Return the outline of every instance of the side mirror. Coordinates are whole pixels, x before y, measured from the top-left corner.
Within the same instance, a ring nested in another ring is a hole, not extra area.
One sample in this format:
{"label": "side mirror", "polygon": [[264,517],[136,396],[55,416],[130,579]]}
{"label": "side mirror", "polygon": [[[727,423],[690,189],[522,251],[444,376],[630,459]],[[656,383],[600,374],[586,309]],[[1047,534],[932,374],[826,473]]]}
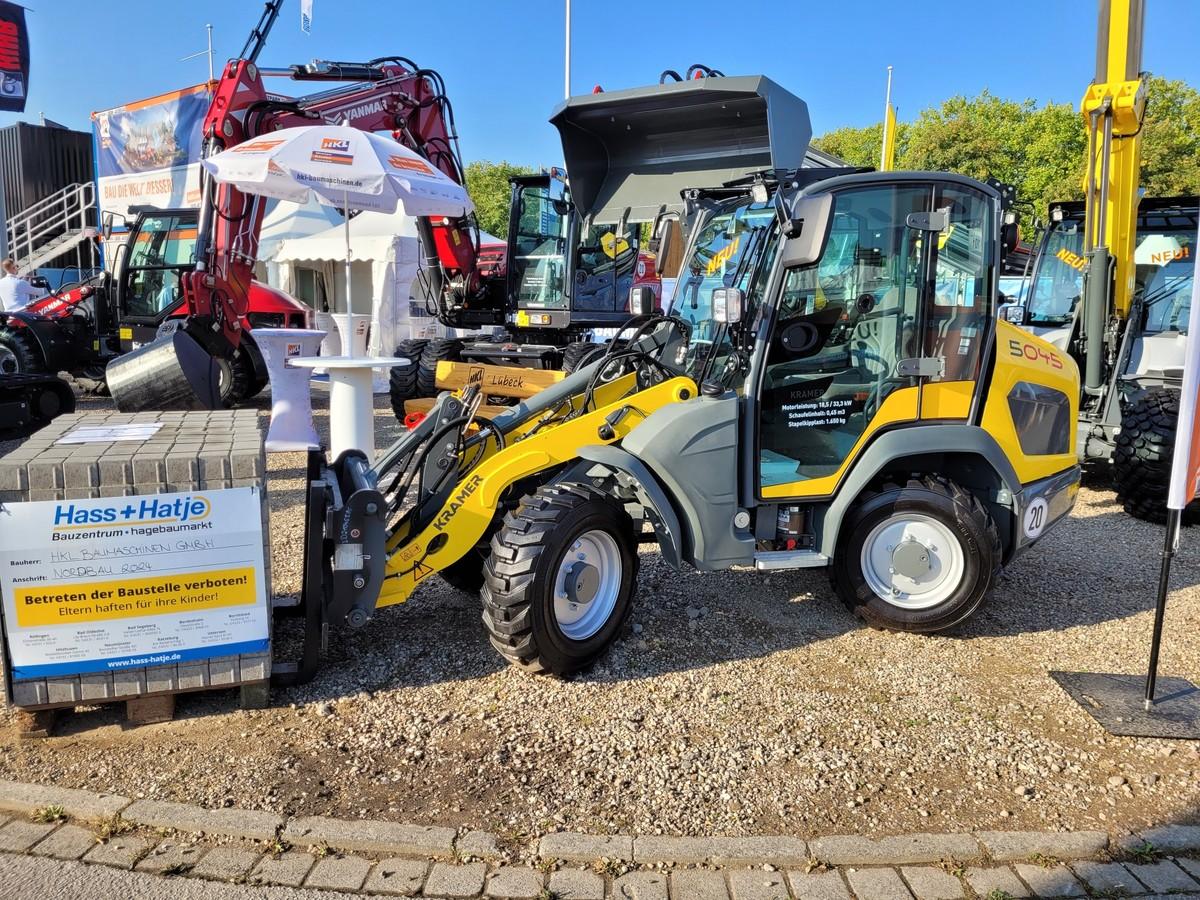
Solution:
{"label": "side mirror", "polygon": [[632,316],[637,317],[649,316],[655,312],[656,300],[652,287],[642,285],[631,288],[629,298],[629,311]]}
{"label": "side mirror", "polygon": [[[677,274],[679,262],[672,259],[679,251],[678,245],[680,240],[680,222],[676,219],[667,219],[662,224],[659,235],[658,246],[655,259],[655,273],[660,276],[667,274],[669,278]],[[667,271],[674,267],[674,272]]]}
{"label": "side mirror", "polygon": [[1018,245],[1020,240],[1019,224],[1015,221],[1010,222],[1006,221],[1001,227],[1001,235],[1002,253],[1006,256],[1012,253]]}
{"label": "side mirror", "polygon": [[999,310],[1000,317],[1011,324],[1019,326],[1023,326],[1026,322],[1027,318],[1027,308],[1024,304],[1016,303],[1010,303],[1001,306]]}
{"label": "side mirror", "polygon": [[547,188],[547,195],[550,200],[561,201],[565,199],[566,193],[566,186],[564,181],[551,174]]}
{"label": "side mirror", "polygon": [[102,236],[105,241],[109,240],[112,234],[114,223],[114,213],[107,211],[102,214],[101,221],[101,232]]}
{"label": "side mirror", "polygon": [[719,323],[730,325],[738,323],[742,318],[744,311],[744,292],[738,288],[728,287],[715,289],[712,294],[712,306],[714,319]]}

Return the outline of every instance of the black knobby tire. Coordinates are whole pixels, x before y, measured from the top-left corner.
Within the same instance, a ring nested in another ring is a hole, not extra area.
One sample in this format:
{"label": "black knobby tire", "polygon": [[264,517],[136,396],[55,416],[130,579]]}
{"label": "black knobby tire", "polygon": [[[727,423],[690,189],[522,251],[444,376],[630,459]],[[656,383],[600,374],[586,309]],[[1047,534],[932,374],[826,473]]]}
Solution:
{"label": "black knobby tire", "polygon": [[[842,525],[831,573],[835,587],[842,601],[858,616],[872,626],[891,630],[929,633],[951,628],[973,615],[984,601],[999,571],[1002,560],[1002,548],[996,525],[978,498],[951,480],[938,476],[927,475],[910,479],[904,485],[889,483],[878,490],[865,492],[857,501]],[[918,514],[935,520],[950,530],[959,541],[964,567],[957,587],[946,599],[927,609],[905,609],[882,598],[868,584],[863,572],[862,548],[874,527],[895,515]]]}
{"label": "black knobby tire", "polygon": [[422,353],[429,341],[425,339],[405,339],[396,346],[394,356],[409,359],[409,364],[391,367],[389,374],[389,390],[392,409],[397,419],[403,423],[406,414],[404,406],[405,401],[421,396],[418,381],[418,375]]}
{"label": "black knobby tire", "polygon": [[569,374],[581,368],[581,362],[591,354],[593,350],[601,346],[588,341],[578,341],[568,344],[563,350],[562,370]]}
{"label": "black knobby tire", "polygon": [[254,386],[257,381],[252,360],[246,350],[238,349],[232,358],[218,360],[219,374],[219,394],[222,407],[232,408],[255,393]]}
{"label": "black knobby tire", "polygon": [[7,327],[0,327],[0,349],[7,352],[0,353],[0,375],[23,374],[38,374],[46,371],[45,362],[33,338],[22,329]]}
{"label": "black knobby tire", "polygon": [[[606,495],[586,485],[567,483],[542,486],[532,495],[525,496],[518,507],[507,515],[492,540],[490,554],[484,566],[483,619],[493,646],[511,663],[529,672],[566,675],[588,667],[612,644],[632,607],[632,596],[636,586],[638,558],[633,522],[621,506]],[[579,537],[589,531],[603,531],[615,540],[621,562],[617,598],[610,614],[594,634],[581,640],[572,640],[563,633],[554,613],[554,594],[560,562]]]}
{"label": "black knobby tire", "polygon": [[[1163,387],[1154,387],[1143,392],[1123,407],[1121,426],[1114,449],[1112,472],[1113,485],[1125,511],[1137,519],[1160,524],[1166,520],[1170,474],[1179,410],[1179,392]],[[1200,505],[1193,501],[1184,512],[1184,521],[1190,525],[1200,518]]]}
{"label": "black knobby tire", "polygon": [[430,340],[423,349],[417,376],[418,385],[421,397],[433,397],[437,395],[436,376],[437,363],[441,361],[460,361],[463,344],[463,340],[451,338]]}

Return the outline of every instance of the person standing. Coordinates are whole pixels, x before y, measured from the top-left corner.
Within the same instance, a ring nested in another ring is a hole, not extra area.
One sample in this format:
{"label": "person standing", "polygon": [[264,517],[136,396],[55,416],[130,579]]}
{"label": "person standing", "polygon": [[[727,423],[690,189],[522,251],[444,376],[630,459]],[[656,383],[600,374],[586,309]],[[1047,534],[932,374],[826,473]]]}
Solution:
{"label": "person standing", "polygon": [[10,257],[4,259],[2,265],[4,275],[0,279],[0,311],[14,312],[24,308],[32,301],[41,297],[43,292],[19,276],[15,260]]}

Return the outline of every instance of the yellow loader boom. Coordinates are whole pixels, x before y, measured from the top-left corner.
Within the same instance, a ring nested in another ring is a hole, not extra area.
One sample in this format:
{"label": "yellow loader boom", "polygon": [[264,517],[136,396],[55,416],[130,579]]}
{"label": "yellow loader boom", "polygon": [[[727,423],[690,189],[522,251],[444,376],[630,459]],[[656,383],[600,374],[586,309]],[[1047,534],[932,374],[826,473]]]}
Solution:
{"label": "yellow loader boom", "polygon": [[1086,342],[1085,387],[1097,391],[1103,383],[1104,335],[1110,315],[1125,319],[1131,306],[1135,275],[1134,257],[1142,128],[1146,105],[1146,84],[1141,69],[1144,16],[1144,0],[1101,0],[1097,40],[1096,76],[1080,104],[1089,135],[1088,167],[1084,185],[1086,204],[1084,248],[1088,264],[1085,283],[1083,324]]}

